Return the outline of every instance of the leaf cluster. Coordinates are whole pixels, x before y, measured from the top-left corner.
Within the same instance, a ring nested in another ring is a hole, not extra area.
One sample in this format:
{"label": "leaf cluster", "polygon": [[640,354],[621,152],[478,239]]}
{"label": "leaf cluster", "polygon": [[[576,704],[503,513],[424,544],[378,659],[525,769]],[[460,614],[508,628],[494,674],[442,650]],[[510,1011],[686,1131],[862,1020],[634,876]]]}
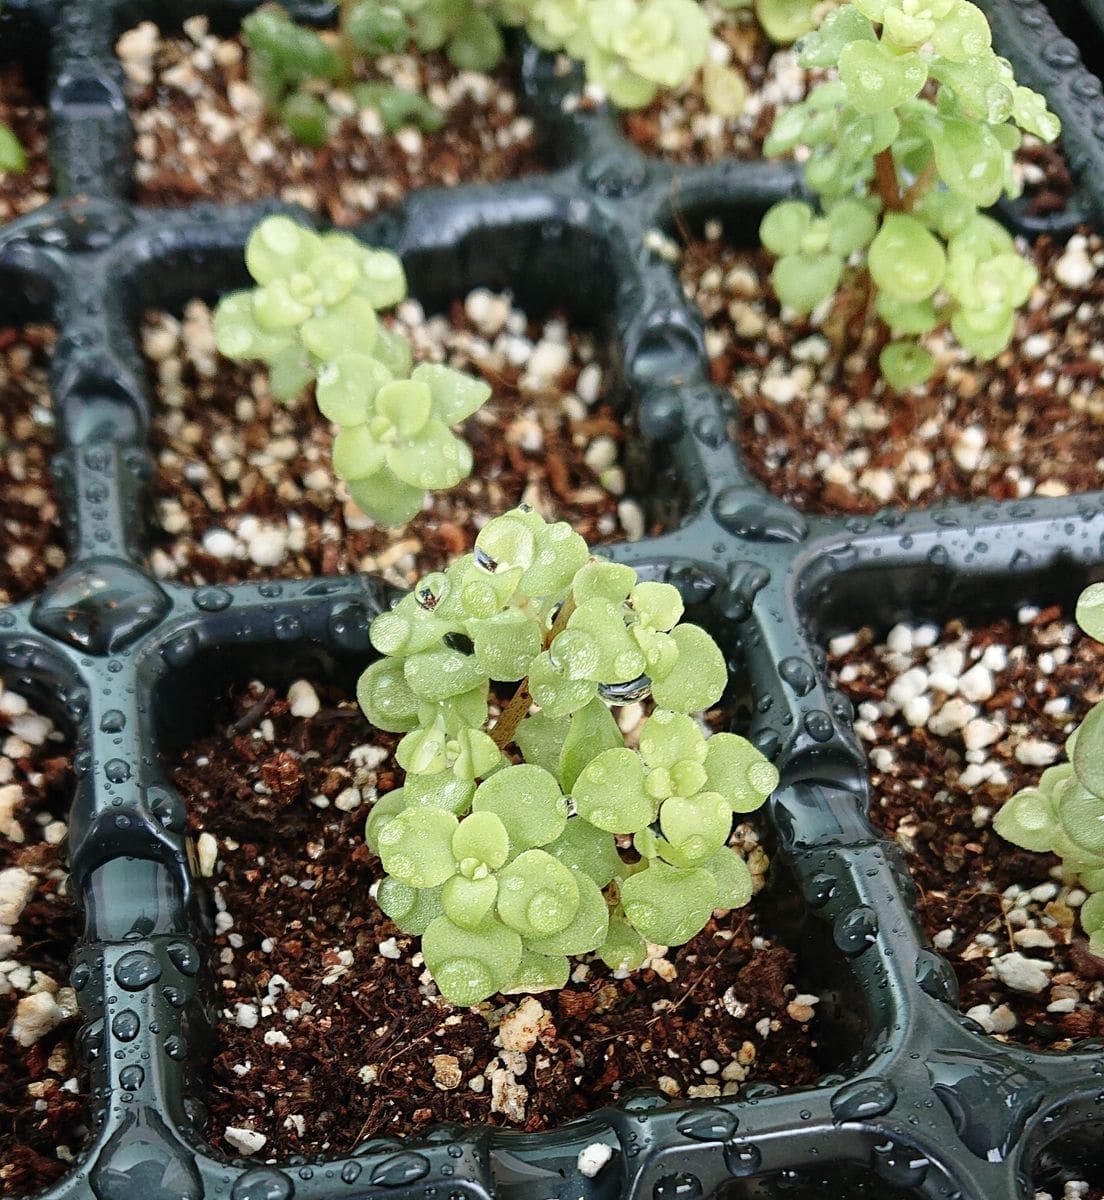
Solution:
{"label": "leaf cluster", "polygon": [[[361,676],[357,698],[372,724],[403,735],[396,752],[405,785],[375,803],[365,834],[386,870],[378,901],[402,930],[423,936],[423,956],[443,995],[456,1004],[472,1004],[496,992],[564,986],[571,957],[596,951],[615,969],[640,966],[649,942],[680,944],[699,931],[715,908],[743,905],[752,893],[744,861],[727,845],[734,814],[757,808],[777,784],[777,770],[748,741],[730,733],[707,737],[689,714],[717,703],[727,678],[722,652],[701,627],[682,623],[683,600],[671,584],[639,581],[631,568],[593,558],[583,539],[564,522],[550,524],[524,506],[488,522],[471,553],[421,583],[372,625],[372,643],[384,655]],[[650,696],[658,706],[640,730],[639,749],[629,749],[609,706]],[[487,732],[491,682],[519,684],[514,698]],[[513,743],[521,762],[503,752]]]}
{"label": "leaf cluster", "polygon": [[[372,60],[386,53],[443,51],[457,69],[487,72],[497,66],[505,53],[504,30],[521,27],[536,44],[550,52],[563,52],[583,62],[588,81],[601,87],[615,105],[631,109],[649,104],[661,88],[681,88],[704,66],[707,98],[722,115],[735,116],[744,104],[745,87],[739,73],[718,64],[706,64],[711,24],[696,0],[346,0],[341,9],[336,39],[295,23],[281,8],[269,6],[244,19],[242,29],[249,50],[250,74],[270,109],[306,145],[321,146],[328,136],[329,114],[317,84],[339,81],[349,86],[357,105],[377,109],[388,132],[410,123],[428,132],[441,128],[445,117],[421,95],[380,82],[353,84],[355,60]],[[791,5],[795,0],[762,0],[770,6]]]}
{"label": "leaf cluster", "polygon": [[1002,227],[978,211],[1019,192],[1012,161],[1025,130],[1050,142],[1061,128],[1041,97],[1016,83],[1010,64],[992,51],[989,24],[980,9],[966,0],[858,0],[830,13],[819,29],[799,43],[802,66],[832,69],[835,77],[818,85],[804,101],[779,115],[764,147],[768,154],[782,154],[804,145],[810,152],[804,167],[805,184],[819,199],[819,215],[809,204],[787,201],[769,211],[760,229],[765,247],[779,257],[772,278],[781,302],[807,312],[839,290],[849,261],[857,265],[855,286],[875,292],[876,311],[893,338],[881,355],[881,371],[893,388],[905,389],[926,381],[935,363],[917,339],[946,324],[963,347],[979,360],[995,358],[1011,340],[1015,310],[1026,301],[1038,278],[1034,267],[1023,259]]}
{"label": "leaf cluster", "polygon": [[[1082,925],[1089,938],[1090,951],[1104,959],[1104,701],[1098,702],[1066,741],[1067,761],[1045,770],[1036,787],[1025,788],[1010,798],[994,817],[994,828],[1002,837],[1028,850],[1055,853],[1062,859],[1062,868],[1071,882],[1077,881],[1090,895],[1081,908]],[[1081,628],[1097,641],[1104,641],[1104,583],[1095,583],[1082,592],[1076,608],[1076,619]]]}
{"label": "leaf cluster", "polygon": [[471,448],[449,429],[476,411],[490,396],[489,385],[440,364],[414,364],[407,339],[383,325],[376,314],[406,297],[406,280],[401,261],[392,253],[364,246],[349,234],[317,234],[285,216],[266,217],[253,231],[246,245],[246,266],[258,287],[225,295],[214,313],[214,333],[219,352],[236,361],[260,360],[269,366],[271,391],[278,400],[291,401],[313,382],[320,413],[339,427],[333,450],[335,472],[345,480],[353,500],[376,520],[389,525],[403,524],[421,509],[426,489],[451,488],[471,472]]}

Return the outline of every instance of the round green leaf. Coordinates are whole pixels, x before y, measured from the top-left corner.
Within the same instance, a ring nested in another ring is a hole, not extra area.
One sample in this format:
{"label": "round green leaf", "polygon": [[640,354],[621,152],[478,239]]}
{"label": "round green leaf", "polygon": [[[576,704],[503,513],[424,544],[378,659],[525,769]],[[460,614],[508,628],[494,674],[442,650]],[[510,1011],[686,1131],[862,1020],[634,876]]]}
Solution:
{"label": "round green leaf", "polygon": [[714,878],[718,889],[716,907],[728,909],[742,907],[750,901],[753,890],[753,884],[746,862],[733,848],[723,847],[703,861],[700,866]]}
{"label": "round green leaf", "polygon": [[367,421],[378,391],[392,378],[383,364],[369,354],[347,353],[321,365],[317,376],[316,399],[320,411],[325,418],[341,426],[355,426]]}
{"label": "round green leaf", "polygon": [[710,708],[720,700],[727,682],[727,671],[721,650],[705,630],[695,625],[682,624],[676,627],[671,634],[678,648],[678,659],[675,667],[665,679],[653,681],[652,695],[657,706],[682,713],[696,712]]}
{"label": "round green leaf", "polygon": [[772,206],[763,217],[759,231],[760,239],[765,248],[777,256],[789,254],[800,242],[813,220],[812,208],[807,204],[799,201],[782,201]]}
{"label": "round green leaf", "polygon": [[385,876],[380,882],[376,895],[376,900],[380,908],[402,932],[416,936],[422,935],[430,923],[442,914],[442,888],[422,889],[413,888],[390,876]]}
{"label": "round green leaf", "polygon": [[493,874],[471,879],[459,873],[450,877],[441,888],[440,907],[445,917],[463,929],[470,930],[478,929],[492,913],[498,894],[498,880]]}
{"label": "round green leaf", "polygon": [[385,445],[376,440],[368,424],[348,425],[339,429],[333,441],[332,456],[334,469],[338,477],[350,482],[366,480],[378,474],[385,465],[387,450]]}
{"label": "round green leaf", "polygon": [[598,886],[587,876],[576,874],[574,878],[578,891],[578,908],[570,924],[560,931],[547,937],[526,939],[527,948],[548,955],[580,956],[594,951],[606,940],[609,923],[609,911],[602,893]]}
{"label": "round green leaf", "polygon": [[509,836],[511,853],[547,844],[562,835],[567,821],[567,805],[556,779],[541,767],[526,763],[504,767],[478,786],[472,805],[474,813],[493,813],[501,820]]}
{"label": "round green leaf", "polygon": [[480,865],[495,871],[507,861],[510,844],[510,839],[505,825],[495,813],[488,811],[478,811],[472,813],[461,821],[453,836],[452,843],[452,853],[465,877],[473,878]]}
{"label": "round green leaf", "polygon": [[245,247],[245,262],[250,275],[258,284],[266,285],[281,277],[306,268],[318,250],[320,242],[318,236],[290,218],[282,215],[272,215],[261,221],[252,231]]}
{"label": "round green leaf", "polygon": [[451,426],[465,419],[476,411],[491,398],[492,389],[486,382],[444,365],[432,363],[421,363],[413,371],[410,378],[427,386],[432,396],[434,413],[444,423]]}
{"label": "round green leaf", "polygon": [[675,795],[665,800],[660,808],[659,819],[663,835],[677,851],[681,861],[698,864],[723,846],[731,832],[733,816],[731,807],[719,793],[703,792],[696,795],[686,796]]}
{"label": "round green leaf", "polygon": [[1057,816],[1053,799],[1039,789],[1027,788],[1013,795],[994,816],[993,827],[1001,837],[1026,849],[1041,852],[1051,849],[1057,824]]}
{"label": "round green leaf", "polygon": [[403,664],[392,659],[383,658],[370,665],[361,675],[357,684],[357,701],[369,722],[378,728],[390,732],[406,732],[416,727],[418,716],[418,698],[410,688],[405,678]]}
{"label": "round green leaf", "polygon": [[1099,582],[1090,585],[1081,592],[1076,605],[1075,617],[1078,624],[1086,634],[1098,641],[1104,642],[1104,583]]}
{"label": "round green leaf", "polygon": [[906,391],[927,382],[934,370],[935,360],[930,353],[916,342],[901,340],[885,346],[879,356],[879,366],[885,380],[895,391]]}
{"label": "round green leaf", "polygon": [[632,925],[647,941],[667,946],[683,944],[700,931],[710,917],[718,899],[718,886],[713,876],[702,868],[684,869],[654,860],[646,869],[629,877],[621,884],[621,899],[625,914]]}
{"label": "round green leaf", "polygon": [[632,749],[610,749],[597,756],[581,773],[575,783],[573,795],[579,815],[591,824],[610,833],[632,833],[648,825],[654,818],[654,802],[645,790],[644,768],[640,758]]}
{"label": "round green leaf", "polygon": [[843,262],[840,256],[831,252],[815,255],[796,253],[787,254],[775,263],[771,277],[774,290],[780,302],[800,313],[808,313],[838,288],[843,270]]}
{"label": "round green leaf", "polygon": [[456,872],[456,864],[451,848],[452,838],[458,826],[457,817],[446,811],[435,808],[418,807],[405,809],[382,827],[378,833],[379,855],[386,872],[412,887],[421,888],[433,887],[442,883]]}
{"label": "round green leaf", "polygon": [[641,728],[639,744],[640,754],[649,769],[670,768],[681,762],[704,763],[707,751],[707,744],[702,730],[690,716],[660,708],[647,719]]}
{"label": "round green leaf", "polygon": [[526,948],[523,952],[520,964],[509,982],[503,985],[500,989],[504,994],[530,994],[561,989],[567,984],[570,972],[570,965],[566,957],[540,954]]}
{"label": "round green leaf", "polygon": [[730,733],[717,733],[707,740],[704,764],[707,778],[706,788],[722,795],[735,813],[746,813],[759,808],[779,783],[778,769],[746,739]]}
{"label": "round green leaf", "polygon": [[606,941],[598,948],[598,954],[602,961],[614,971],[625,972],[636,970],[644,963],[647,953],[647,945],[638,932],[622,919],[616,917],[610,920]]}
{"label": "round green leaf", "polygon": [[941,244],[928,229],[912,216],[888,212],[868,251],[868,266],[875,283],[895,299],[910,302],[922,301],[932,295],[943,281],[946,265],[946,255]]}
{"label": "round green leaf", "polygon": [[379,834],[383,827],[407,807],[403,788],[399,788],[378,798],[374,803],[366,820],[365,831],[365,842],[372,852],[378,854]]}
{"label": "round green leaf", "polygon": [[927,67],[923,58],[916,53],[895,54],[879,42],[862,40],[853,42],[844,47],[839,56],[839,75],[846,88],[849,102],[861,112],[873,113],[891,110],[918,95],[927,79]]}
{"label": "round green leaf", "polygon": [[502,987],[507,985],[516,973],[522,957],[522,941],[516,932],[492,918],[475,930],[465,930],[442,916],[433,921],[423,934],[422,951],[426,964],[443,996],[451,1003],[462,1006],[470,1006],[492,995]]}
{"label": "round green leaf", "polygon": [[404,661],[404,673],[411,690],[422,699],[432,701],[443,700],[469,691],[486,683],[487,676],[474,656],[443,646],[437,649],[428,650]]}
{"label": "round green leaf", "polygon": [[579,816],[568,818],[563,833],[555,841],[545,845],[543,849],[568,867],[576,876],[584,875],[590,878],[599,888],[603,888],[624,872],[624,865],[618,853],[614,836],[610,833],[600,830]]}
{"label": "round green leaf", "polygon": [[[564,931],[574,920],[580,905],[578,884],[569,869],[542,849],[531,849],[522,853],[498,873],[499,888],[497,910],[500,919],[530,942]],[[387,826],[384,831],[384,837],[392,826]]]}

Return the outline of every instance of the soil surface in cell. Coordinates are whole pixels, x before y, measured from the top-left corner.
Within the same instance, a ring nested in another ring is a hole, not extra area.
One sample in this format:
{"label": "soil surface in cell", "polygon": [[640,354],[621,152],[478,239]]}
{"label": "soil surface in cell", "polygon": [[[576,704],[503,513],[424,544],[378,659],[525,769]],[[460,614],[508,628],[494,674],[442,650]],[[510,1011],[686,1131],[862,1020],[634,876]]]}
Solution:
{"label": "soil surface in cell", "polygon": [[973,362],[940,334],[926,340],[937,361],[937,370],[924,389],[898,397],[886,388],[878,372],[879,336],[872,325],[837,351],[824,323],[781,314],[770,285],[771,262],[763,252],[732,249],[720,240],[689,244],[682,263],[683,284],[708,319],[707,342],[714,381],[731,391],[740,413],[739,440],[751,472],[771,491],[805,511],[833,514],[871,513],[886,505],[921,507],[941,500],[1010,499],[1089,492],[1099,488],[1104,449],[1104,269],[1104,242],[1086,232],[1063,245],[1042,236],[1030,252],[1041,281],[1017,319],[1012,345],[991,363]]}
{"label": "soil surface in cell", "polygon": [[73,992],[68,986],[69,956],[81,932],[77,914],[65,893],[66,873],[61,847],[74,781],[69,761],[49,735],[50,724],[30,709],[18,693],[0,691],[0,871],[7,908],[0,906],[0,926],[10,927],[11,934],[0,932],[0,1196],[32,1195],[62,1176],[83,1144],[86,1131],[85,1096],[73,1046],[78,1023]]}
{"label": "soil surface in cell", "polygon": [[904,848],[919,894],[917,903],[924,930],[955,969],[960,988],[960,1008],[993,1034],[1040,1050],[1063,1051],[1078,1039],[1104,1036],[1104,960],[1091,956],[1075,910],[1085,894],[1054,879],[1057,857],[1025,851],[1001,839],[991,827],[992,816],[1017,789],[1036,784],[1045,765],[1062,759],[1063,742],[1090,707],[1104,695],[1104,648],[1078,631],[1058,609],[1022,610],[1018,617],[967,627],[959,623],[892,630],[886,644],[876,644],[870,630],[833,642],[832,667],[839,685],[856,705],[856,729],[869,754],[871,770],[871,821]]}
{"label": "soil surface in cell", "polygon": [[[820,1073],[815,999],[801,993],[791,950],[761,937],[759,902],[715,919],[691,943],[658,955],[640,972],[619,981],[598,961],[579,967],[565,990],[539,995],[539,1038],[528,1054],[502,1046],[498,1022],[524,997],[497,997],[472,1009],[455,1009],[440,999],[423,965],[418,940],[401,934],[376,907],[369,892],[381,869],[362,841],[369,803],[399,783],[391,763],[391,742],[372,732],[357,710],[320,686],[321,710],[312,718],[292,717],[283,692],[256,685],[238,690],[221,714],[223,731],[188,748],[173,767],[173,778],[188,802],[192,828],[218,857],[211,883],[218,912],[215,964],[220,1021],[210,1096],[210,1141],[226,1150],[241,1128],[264,1136],[263,1156],[346,1150],[371,1135],[415,1134],[432,1121],[488,1122],[536,1131],[583,1114],[643,1086],[683,1098],[733,1093],[744,1080],[805,1085]],[[749,829],[742,829],[753,866],[764,859]]]}
{"label": "soil surface in cell", "polygon": [[27,167],[21,172],[0,172],[0,221],[5,221],[28,212],[49,200],[50,176],[47,155],[48,122],[46,108],[37,101],[25,83],[22,67],[16,63],[0,64],[0,124],[6,125],[20,141],[27,159]]}
{"label": "soil surface in cell", "polygon": [[48,465],[55,443],[53,416],[47,382],[48,359],[55,335],[52,329],[42,326],[29,326],[22,329],[0,328],[0,496],[4,497],[0,514],[0,606],[23,600],[40,591],[46,582],[65,562],[58,503]]}
{"label": "soil surface in cell", "polygon": [[349,92],[332,87],[323,94],[332,114],[332,135],[318,150],[302,145],[266,111],[260,95],[250,82],[247,54],[240,38],[222,39],[208,32],[205,18],[196,17],[185,23],[186,36],[163,37],[149,21],[123,34],[117,46],[128,80],[128,92],[134,122],[137,194],[142,204],[176,206],[207,200],[229,203],[275,198],[306,207],[339,224],[352,224],[395,202],[414,188],[515,178],[541,170],[531,120],[520,113],[508,64],[491,75],[456,71],[442,54],[390,55],[376,61],[371,77],[425,95],[446,114],[443,129],[426,134],[413,127],[386,134],[375,110],[357,110]]}
{"label": "soil surface in cell", "polygon": [[524,501],[550,519],[566,520],[592,544],[644,533],[640,506],[621,497],[626,481],[618,462],[627,428],[606,399],[590,336],[574,333],[558,318],[533,326],[501,296],[476,291],[446,315],[426,319],[416,303],[400,305],[397,320],[421,358],[442,360],[482,376],[494,390],[491,400],[462,426],[476,458],[472,475],[453,490],[431,493],[429,506],[402,530],[380,529],[348,500],[332,471],[332,427],[320,415],[310,395],[291,408],[271,401],[265,369],[230,365],[214,349],[208,308],[196,301],[182,320],[151,313],[145,327],[145,348],[159,382],[153,435],[157,465],[155,483],[160,533],[151,563],[157,575],[193,583],[375,571],[403,585],[470,549],[482,523]]}

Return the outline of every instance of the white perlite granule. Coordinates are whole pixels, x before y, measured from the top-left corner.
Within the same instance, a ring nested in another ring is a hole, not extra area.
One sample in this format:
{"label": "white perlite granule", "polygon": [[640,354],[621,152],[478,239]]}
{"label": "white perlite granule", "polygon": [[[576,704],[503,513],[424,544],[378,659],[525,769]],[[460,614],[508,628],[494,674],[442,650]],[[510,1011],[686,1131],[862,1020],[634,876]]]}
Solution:
{"label": "white perlite granule", "polygon": [[589,1145],[580,1152],[577,1159],[577,1169],[588,1178],[594,1178],[610,1160],[613,1154],[613,1150],[607,1143],[596,1142]]}

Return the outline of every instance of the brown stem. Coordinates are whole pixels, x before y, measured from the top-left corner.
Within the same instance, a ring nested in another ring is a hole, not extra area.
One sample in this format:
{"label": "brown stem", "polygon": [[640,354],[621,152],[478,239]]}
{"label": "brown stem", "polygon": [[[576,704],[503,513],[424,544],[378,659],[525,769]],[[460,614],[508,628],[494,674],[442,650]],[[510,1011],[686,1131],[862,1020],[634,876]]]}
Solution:
{"label": "brown stem", "polygon": [[[501,714],[490,732],[493,741],[502,751],[511,742],[521,721],[527,714],[532,702],[528,678],[521,681],[515,693]],[[565,627],[575,608],[573,596],[569,593],[562,605],[551,628],[545,637],[543,649],[547,650],[555,638]]]}
{"label": "brown stem", "polygon": [[901,211],[903,206],[898,183],[896,168],[890,150],[886,147],[874,157],[876,190],[886,211]]}
{"label": "brown stem", "polygon": [[926,164],[902,197],[901,206],[904,211],[911,212],[927,192],[936,179],[937,169],[934,159]]}
{"label": "brown stem", "polygon": [[351,85],[355,76],[355,65],[358,52],[348,36],[348,26],[350,21],[355,0],[340,0],[338,20],[339,51],[342,63],[342,77],[340,82],[346,86]]}

